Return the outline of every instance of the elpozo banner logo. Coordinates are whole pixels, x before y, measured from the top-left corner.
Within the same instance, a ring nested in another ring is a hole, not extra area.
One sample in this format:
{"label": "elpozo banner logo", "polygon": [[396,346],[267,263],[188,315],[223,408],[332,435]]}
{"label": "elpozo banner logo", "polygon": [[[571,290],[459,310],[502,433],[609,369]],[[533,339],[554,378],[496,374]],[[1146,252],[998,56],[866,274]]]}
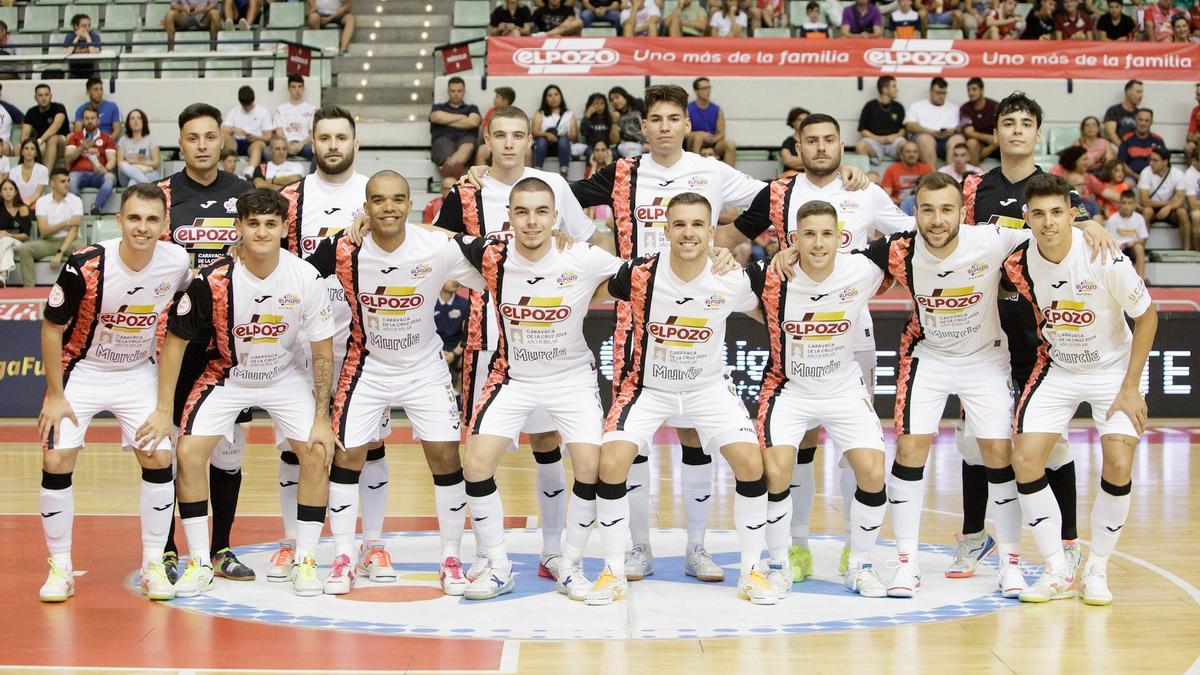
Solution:
{"label": "elpozo banner logo", "polygon": [[867,64],[885,73],[941,74],[948,70],[961,69],[970,65],[970,58],[967,53],[953,48],[953,40],[894,40],[889,48],[876,48],[867,50],[863,56]]}
{"label": "elpozo banner logo", "polygon": [[606,38],[549,38],[544,41],[540,47],[517,49],[513,55],[513,62],[518,66],[527,70],[529,75],[546,74],[585,74],[615,65],[620,61],[620,54],[615,50],[605,46]]}

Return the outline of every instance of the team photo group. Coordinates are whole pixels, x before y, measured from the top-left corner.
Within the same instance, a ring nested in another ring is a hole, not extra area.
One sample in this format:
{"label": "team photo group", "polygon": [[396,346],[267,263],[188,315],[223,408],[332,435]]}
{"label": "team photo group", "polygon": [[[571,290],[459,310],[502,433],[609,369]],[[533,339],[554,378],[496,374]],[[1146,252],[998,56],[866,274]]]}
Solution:
{"label": "team photo group", "polygon": [[[44,442],[39,509],[50,561],[40,600],[61,603],[75,594],[72,475],[92,417],[110,411],[141,470],[139,590],[151,601],[196,596],[219,584],[265,576],[300,596],[337,595],[399,578],[384,538],[392,410],[400,408],[429,465],[440,543],[439,585],[444,594],[483,602],[540,580],[516,578],[506,545],[505,510],[495,478],[502,459],[527,436],[535,465],[542,546],[537,572],[571,600],[597,606],[623,601],[632,583],[651,575],[649,457],[662,426],[678,433],[688,529],[684,573],[700,581],[723,582],[726,571],[705,548],[715,461],[726,460],[734,479],[733,520],[738,544],[737,597],[774,606],[815,571],[809,540],[816,489],[815,454],[820,446],[839,469],[844,544],[838,570],[847,592],[873,598],[917,596],[923,583],[918,554],[927,462],[951,394],[962,404],[956,444],[962,456],[963,524],[946,577],[965,578],[995,554],[996,593],[1028,603],[1077,597],[1090,606],[1111,604],[1106,568],[1129,512],[1133,456],[1148,419],[1140,382],[1158,324],[1145,282],[1105,228],[1091,219],[1070,184],[1033,163],[1044,117],[1039,103],[1017,91],[999,101],[994,124],[1000,166],[964,179],[933,172],[919,179],[911,217],[862,172],[842,163],[843,140],[837,120],[820,112],[805,117],[796,131],[803,172],[767,183],[683,148],[691,126],[685,89],[657,84],[644,91],[646,153],[619,159],[578,182],[525,166],[533,140],[529,114],[511,105],[492,110],[482,131],[491,166],[472,169],[446,195],[432,225],[410,222],[413,186],[398,172],[357,173],[355,117],[335,105],[317,108],[312,119],[313,172],[280,189],[258,188],[221,168],[222,114],[207,103],[188,105],[178,118],[182,172],[124,190],[117,219],[122,236],[67,253],[47,302],[41,336],[47,391],[37,426]],[[275,427],[282,522],[268,569],[250,569],[230,548],[251,408],[266,412]],[[872,297],[890,289],[913,306],[899,344],[877,345],[897,352],[895,410],[874,409],[875,339],[869,307]],[[726,324],[735,312],[757,321],[769,354],[756,406],[749,410],[726,371]],[[1088,403],[1103,452],[1100,475],[1077,476],[1066,429],[1081,403]],[[610,405],[602,403],[598,365],[583,331],[590,310],[614,314]],[[457,284],[469,289],[462,347],[444,345],[434,310]],[[1076,527],[1076,483],[1099,480],[1085,557]],[[775,257],[743,266],[739,252],[766,233],[779,241]],[[585,209],[608,206],[613,227],[598,227]],[[583,565],[595,529],[603,566]],[[1024,576],[1023,555],[1044,566],[1039,576]],[[886,515],[895,544],[876,545]],[[1023,524],[1037,551],[1021,550]],[[319,546],[327,521],[334,550]]]}

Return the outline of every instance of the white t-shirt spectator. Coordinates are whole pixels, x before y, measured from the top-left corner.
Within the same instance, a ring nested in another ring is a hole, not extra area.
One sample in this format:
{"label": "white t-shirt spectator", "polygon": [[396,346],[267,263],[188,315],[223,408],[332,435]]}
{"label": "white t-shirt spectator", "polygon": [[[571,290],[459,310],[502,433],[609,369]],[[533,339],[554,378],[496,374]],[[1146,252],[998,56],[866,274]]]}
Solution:
{"label": "white t-shirt spectator", "polygon": [[0,139],[7,140],[11,138],[12,134],[13,120],[10,114],[3,106],[0,106]]}
{"label": "white t-shirt spectator", "polygon": [[307,166],[294,161],[286,161],[281,164],[276,164],[273,162],[267,162],[255,168],[254,177],[269,180],[273,180],[278,176],[304,176],[308,173]]}
{"label": "white t-shirt spectator", "polygon": [[905,123],[914,122],[927,129],[937,130],[954,129],[959,126],[960,114],[960,104],[947,100],[942,106],[935,106],[927,99],[912,102],[906,110]]}
{"label": "white t-shirt spectator", "polygon": [[284,136],[289,142],[302,141],[312,134],[313,118],[316,108],[313,104],[303,101],[298,104],[286,103],[279,105],[276,110],[274,118],[274,128],[283,130]]}
{"label": "white t-shirt spectator", "polygon": [[1140,174],[1137,186],[1139,190],[1143,189],[1149,191],[1149,199],[1157,201],[1166,201],[1171,199],[1176,191],[1185,189],[1184,173],[1176,167],[1169,167],[1166,177],[1154,174],[1151,167],[1147,166]]}
{"label": "white t-shirt spectator", "polygon": [[709,25],[716,29],[716,35],[720,37],[729,36],[732,32],[734,21],[742,28],[742,36],[747,35],[748,20],[745,12],[740,12],[734,17],[727,17],[723,11],[717,11],[712,15]]}
{"label": "white t-shirt spectator", "polygon": [[1193,166],[1189,165],[1183,174],[1184,178],[1184,183],[1185,195],[1189,197],[1200,197],[1200,171]]}
{"label": "white t-shirt spectator", "polygon": [[964,171],[961,175],[955,170],[953,164],[948,164],[938,169],[938,172],[952,176],[961,184],[965,177],[970,174],[981,174],[985,172],[979,167],[968,163],[965,167]]}
{"label": "white t-shirt spectator", "polygon": [[35,163],[28,182],[23,180],[22,169],[20,165],[14,167],[8,172],[9,177],[16,185],[22,200],[27,200],[31,198],[39,186],[47,186],[49,182],[49,173],[47,168],[43,164]]}
{"label": "white t-shirt spectator", "polygon": [[331,15],[339,9],[342,4],[342,0],[316,0],[315,4],[317,10],[320,15],[325,16]]}
{"label": "white t-shirt spectator", "polygon": [[[267,131],[274,129],[270,112],[264,106],[256,105],[249,111],[244,110],[241,105],[236,105],[225,114],[222,125],[240,129],[255,136],[261,136],[266,135]],[[241,138],[242,136],[234,135]]]}
{"label": "white t-shirt spectator", "polygon": [[1106,228],[1121,247],[1148,239],[1148,231],[1144,216],[1135,210],[1128,219],[1124,218],[1119,211],[1110,216],[1106,223]]}
{"label": "white t-shirt spectator", "polygon": [[[39,217],[45,217],[47,224],[54,225],[64,222],[75,216],[83,216],[83,201],[77,196],[68,192],[62,202],[55,201],[52,192],[48,192],[38,199],[35,205],[35,211]],[[64,228],[49,237],[41,238],[55,238],[60,239],[65,238],[68,230]]]}

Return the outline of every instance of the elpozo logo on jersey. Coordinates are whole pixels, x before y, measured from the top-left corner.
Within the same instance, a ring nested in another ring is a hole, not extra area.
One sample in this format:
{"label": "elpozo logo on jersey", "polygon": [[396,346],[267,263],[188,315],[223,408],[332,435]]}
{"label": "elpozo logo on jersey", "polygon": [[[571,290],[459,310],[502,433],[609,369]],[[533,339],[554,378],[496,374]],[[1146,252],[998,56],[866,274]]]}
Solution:
{"label": "elpozo logo on jersey", "polygon": [[646,227],[665,227],[667,220],[667,214],[671,197],[657,197],[649,204],[639,205],[634,209],[634,217]]}
{"label": "elpozo logo on jersey", "polygon": [[1056,330],[1077,331],[1081,328],[1092,324],[1095,320],[1095,315],[1093,311],[1086,308],[1086,302],[1063,301],[1054,301],[1051,307],[1042,312],[1046,326],[1055,328]]}
{"label": "elpozo logo on jersey", "polygon": [[544,74],[586,74],[616,65],[620,60],[620,54],[615,50],[605,46],[605,38],[547,38],[540,47],[517,49],[513,55],[513,63],[520,67],[527,70],[529,75]]}
{"label": "elpozo logo on jersey", "polygon": [[320,227],[316,236],[304,237],[301,242],[302,255],[307,256],[315,252],[322,240],[323,240],[340,232],[345,228],[341,227]]}
{"label": "elpozo logo on jersey", "polygon": [[806,313],[801,320],[787,320],[782,323],[783,330],[794,338],[802,340],[827,341],[835,337],[848,333],[851,329],[851,322],[846,319],[843,311],[829,312]]}
{"label": "elpozo logo on jersey", "polygon": [[953,48],[953,40],[908,40],[898,39],[892,41],[891,47],[870,49],[865,52],[864,57],[867,64],[885,73],[903,73],[938,74],[948,70],[962,69],[970,65],[970,56],[964,52]]}
{"label": "elpozo logo on jersey", "polygon": [[982,299],[982,294],[975,292],[973,286],[955,288],[935,289],[931,295],[915,295],[916,303],[923,309],[939,314],[958,314],[978,304]]}
{"label": "elpozo logo on jersey", "polygon": [[157,323],[158,315],[155,311],[154,305],[123,305],[116,312],[103,313],[99,315],[99,322],[107,328],[121,333],[137,333],[154,327]]}
{"label": "elpozo logo on jersey", "polygon": [[404,315],[407,311],[422,307],[424,297],[417,293],[415,285],[406,287],[378,287],[374,293],[360,292],[357,299],[370,313],[388,316]]}
{"label": "elpozo logo on jersey", "polygon": [[233,332],[235,339],[253,344],[276,343],[287,331],[290,325],[283,321],[283,315],[262,314],[253,316],[250,322],[234,326]]}
{"label": "elpozo logo on jersey", "polygon": [[689,348],[706,342],[712,337],[713,331],[707,324],[707,319],[690,317],[670,316],[665,323],[653,322],[648,324],[647,329],[652,337],[657,341],[672,346],[685,347]]}
{"label": "elpozo logo on jersey", "polygon": [[172,238],[174,242],[189,249],[222,249],[238,242],[240,237],[234,225],[235,218],[196,218],[191,225],[177,228],[172,232]]}
{"label": "elpozo logo on jersey", "polygon": [[514,325],[525,327],[544,328],[565,320],[571,316],[571,307],[562,304],[563,297],[522,297],[515,303],[501,303],[500,308],[501,316]]}

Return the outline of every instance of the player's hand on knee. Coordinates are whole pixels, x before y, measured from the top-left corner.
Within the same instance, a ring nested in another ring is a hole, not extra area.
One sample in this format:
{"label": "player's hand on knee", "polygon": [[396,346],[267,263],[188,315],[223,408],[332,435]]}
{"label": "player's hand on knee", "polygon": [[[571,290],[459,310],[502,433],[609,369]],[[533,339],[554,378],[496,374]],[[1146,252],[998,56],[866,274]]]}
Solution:
{"label": "player's hand on knee", "polygon": [[170,413],[156,409],[147,418],[137,431],[135,437],[135,448],[150,453],[156,450],[163,439],[171,436],[173,427]]}
{"label": "player's hand on knee", "polygon": [[314,424],[309,436],[309,451],[317,454],[323,458],[325,468],[329,469],[332,464],[334,453],[339,449],[345,452],[345,448],[337,439],[327,419],[317,419]]}
{"label": "player's hand on knee", "polygon": [[78,422],[70,405],[64,395],[47,395],[37,421],[39,437],[43,442],[52,442],[57,443],[60,434],[59,429],[62,418],[68,418],[78,427]]}
{"label": "player's hand on knee", "polygon": [[1144,431],[1148,416],[1148,408],[1144,398],[1136,387],[1122,387],[1106,414],[1106,419],[1110,421],[1116,412],[1123,412],[1130,419],[1139,437]]}

